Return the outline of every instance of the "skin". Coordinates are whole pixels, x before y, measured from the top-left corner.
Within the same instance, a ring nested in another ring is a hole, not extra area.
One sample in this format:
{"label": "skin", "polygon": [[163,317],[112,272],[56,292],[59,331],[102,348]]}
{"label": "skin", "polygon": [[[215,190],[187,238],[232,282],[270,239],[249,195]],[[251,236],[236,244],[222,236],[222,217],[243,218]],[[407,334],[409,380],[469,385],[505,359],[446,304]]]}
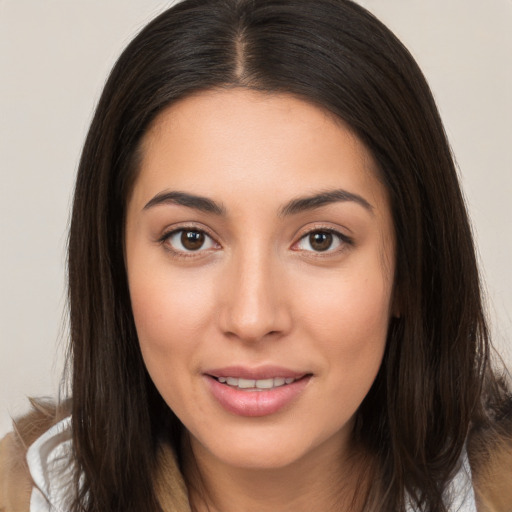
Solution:
{"label": "skin", "polygon": [[[160,114],[144,137],[142,165],[128,202],[125,253],[133,312],[145,364],[158,390],[190,433],[185,448],[186,474],[197,483],[197,470],[201,474],[203,498],[190,488],[191,501],[199,511],[208,504],[211,511],[292,511],[330,510],[351,498],[358,472],[351,441],[354,416],[374,380],[382,360],[389,320],[393,312],[394,236],[388,197],[368,150],[343,123],[316,106],[287,94],[265,94],[245,89],[206,91],[179,101]],[[237,365],[253,368],[273,364],[311,375],[301,394],[277,412],[257,417],[240,416],[224,409],[211,393],[204,374],[209,369]],[[295,199],[341,188],[365,201],[340,200],[283,216],[282,208]],[[211,199],[224,209],[224,215],[153,198],[174,190]],[[178,229],[206,232],[204,246],[185,252]],[[321,251],[308,234],[313,231],[325,237],[325,230],[337,230],[328,249]]]}

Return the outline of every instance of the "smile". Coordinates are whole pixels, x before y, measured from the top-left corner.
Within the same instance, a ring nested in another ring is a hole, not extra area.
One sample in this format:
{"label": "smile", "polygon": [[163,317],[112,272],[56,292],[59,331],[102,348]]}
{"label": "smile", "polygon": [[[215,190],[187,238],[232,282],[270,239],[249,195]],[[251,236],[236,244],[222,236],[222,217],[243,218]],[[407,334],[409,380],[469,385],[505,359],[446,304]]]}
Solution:
{"label": "smile", "polygon": [[286,385],[292,384],[297,379],[289,377],[278,377],[263,379],[249,379],[233,377],[219,377],[215,379],[221,383],[237,389],[242,389],[246,391],[258,391],[269,390]]}
{"label": "smile", "polygon": [[311,373],[301,373],[277,367],[268,367],[256,369],[250,369],[242,367],[232,367],[206,372],[203,376],[212,398],[226,411],[237,416],[256,417],[274,414],[293,405],[305,391],[313,376]]}

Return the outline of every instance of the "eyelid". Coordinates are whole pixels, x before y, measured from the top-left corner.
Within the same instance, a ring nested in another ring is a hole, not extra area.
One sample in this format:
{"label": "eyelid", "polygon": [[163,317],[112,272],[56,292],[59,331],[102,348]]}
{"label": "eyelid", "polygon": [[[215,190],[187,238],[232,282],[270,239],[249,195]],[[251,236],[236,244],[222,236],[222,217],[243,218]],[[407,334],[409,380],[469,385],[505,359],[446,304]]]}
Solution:
{"label": "eyelid", "polygon": [[157,239],[157,242],[164,246],[165,249],[174,256],[183,258],[203,256],[206,252],[212,251],[211,247],[205,249],[201,248],[195,251],[190,251],[177,249],[171,246],[168,242],[170,238],[178,233],[186,231],[191,231],[200,232],[210,239],[217,248],[221,247],[220,243],[217,241],[217,237],[211,233],[209,229],[203,226],[199,226],[191,223],[192,224],[183,224],[171,226],[164,230],[163,234]]}
{"label": "eyelid", "polygon": [[[348,247],[354,245],[353,239],[341,231],[341,230],[325,224],[317,224],[303,231],[297,240],[292,244],[291,249],[297,252],[309,253],[317,257],[328,257],[340,253]],[[176,234],[187,230],[201,232],[212,241],[216,249],[222,248],[221,244],[217,241],[218,237],[212,233],[210,229],[205,226],[192,223],[185,223],[187,224],[174,225],[167,228],[157,240],[166,250],[174,256],[183,258],[204,256],[204,253],[210,252],[212,248],[200,249],[193,251],[181,250],[174,248],[167,243],[170,237]],[[341,247],[332,250],[330,248],[324,251],[318,251],[295,248],[301,241],[315,232],[328,232],[338,238]]]}
{"label": "eyelid", "polygon": [[[302,232],[296,242],[294,242],[291,249],[298,252],[300,251],[312,254],[316,257],[325,257],[340,253],[349,246],[355,245],[352,238],[344,233],[342,231],[331,226],[323,225],[316,225]],[[294,249],[299,243],[307,237],[316,232],[328,232],[339,239],[341,247],[331,250],[330,248],[324,251],[318,251],[302,249]]]}

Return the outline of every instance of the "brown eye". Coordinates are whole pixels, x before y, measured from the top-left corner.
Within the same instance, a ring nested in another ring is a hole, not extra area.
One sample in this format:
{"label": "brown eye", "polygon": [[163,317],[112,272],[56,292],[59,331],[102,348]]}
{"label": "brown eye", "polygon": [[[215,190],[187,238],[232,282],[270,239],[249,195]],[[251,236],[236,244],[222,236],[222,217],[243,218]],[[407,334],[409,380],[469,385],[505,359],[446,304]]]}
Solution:
{"label": "brown eye", "polygon": [[218,247],[218,244],[207,234],[203,231],[196,229],[179,229],[168,234],[163,239],[172,251],[176,253],[182,253],[201,252]]}
{"label": "brown eye", "polygon": [[316,251],[321,252],[328,250],[331,246],[333,242],[333,235],[329,232],[322,231],[318,232],[314,232],[309,235],[309,243],[312,249]]}
{"label": "brown eye", "polygon": [[312,231],[304,235],[298,242],[295,250],[299,250],[307,252],[319,253],[324,252],[333,253],[347,244],[351,246],[352,242],[350,238],[336,231],[324,230],[319,229],[319,230]]}
{"label": "brown eye", "polygon": [[191,251],[195,251],[201,248],[205,241],[205,237],[204,233],[197,231],[191,231],[183,230],[181,236],[181,243],[183,247],[187,250]]}

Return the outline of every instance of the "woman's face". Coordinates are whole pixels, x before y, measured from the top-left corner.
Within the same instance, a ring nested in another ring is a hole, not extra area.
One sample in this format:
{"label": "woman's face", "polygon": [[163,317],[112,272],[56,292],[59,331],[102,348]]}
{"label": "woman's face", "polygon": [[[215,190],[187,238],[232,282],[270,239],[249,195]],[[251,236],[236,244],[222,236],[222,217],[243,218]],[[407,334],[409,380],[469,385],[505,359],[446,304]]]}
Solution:
{"label": "woman's face", "polygon": [[142,354],[148,371],[161,395],[189,431],[194,452],[231,466],[258,468],[280,467],[322,453],[337,453],[347,445],[355,413],[372,384],[382,361],[391,309],[394,268],[394,235],[386,189],[376,177],[375,163],[361,142],[341,123],[317,107],[289,95],[265,94],[243,89],[204,92],[177,102],[161,114],[143,139],[143,162],[128,203],[125,250],[131,301]]}

